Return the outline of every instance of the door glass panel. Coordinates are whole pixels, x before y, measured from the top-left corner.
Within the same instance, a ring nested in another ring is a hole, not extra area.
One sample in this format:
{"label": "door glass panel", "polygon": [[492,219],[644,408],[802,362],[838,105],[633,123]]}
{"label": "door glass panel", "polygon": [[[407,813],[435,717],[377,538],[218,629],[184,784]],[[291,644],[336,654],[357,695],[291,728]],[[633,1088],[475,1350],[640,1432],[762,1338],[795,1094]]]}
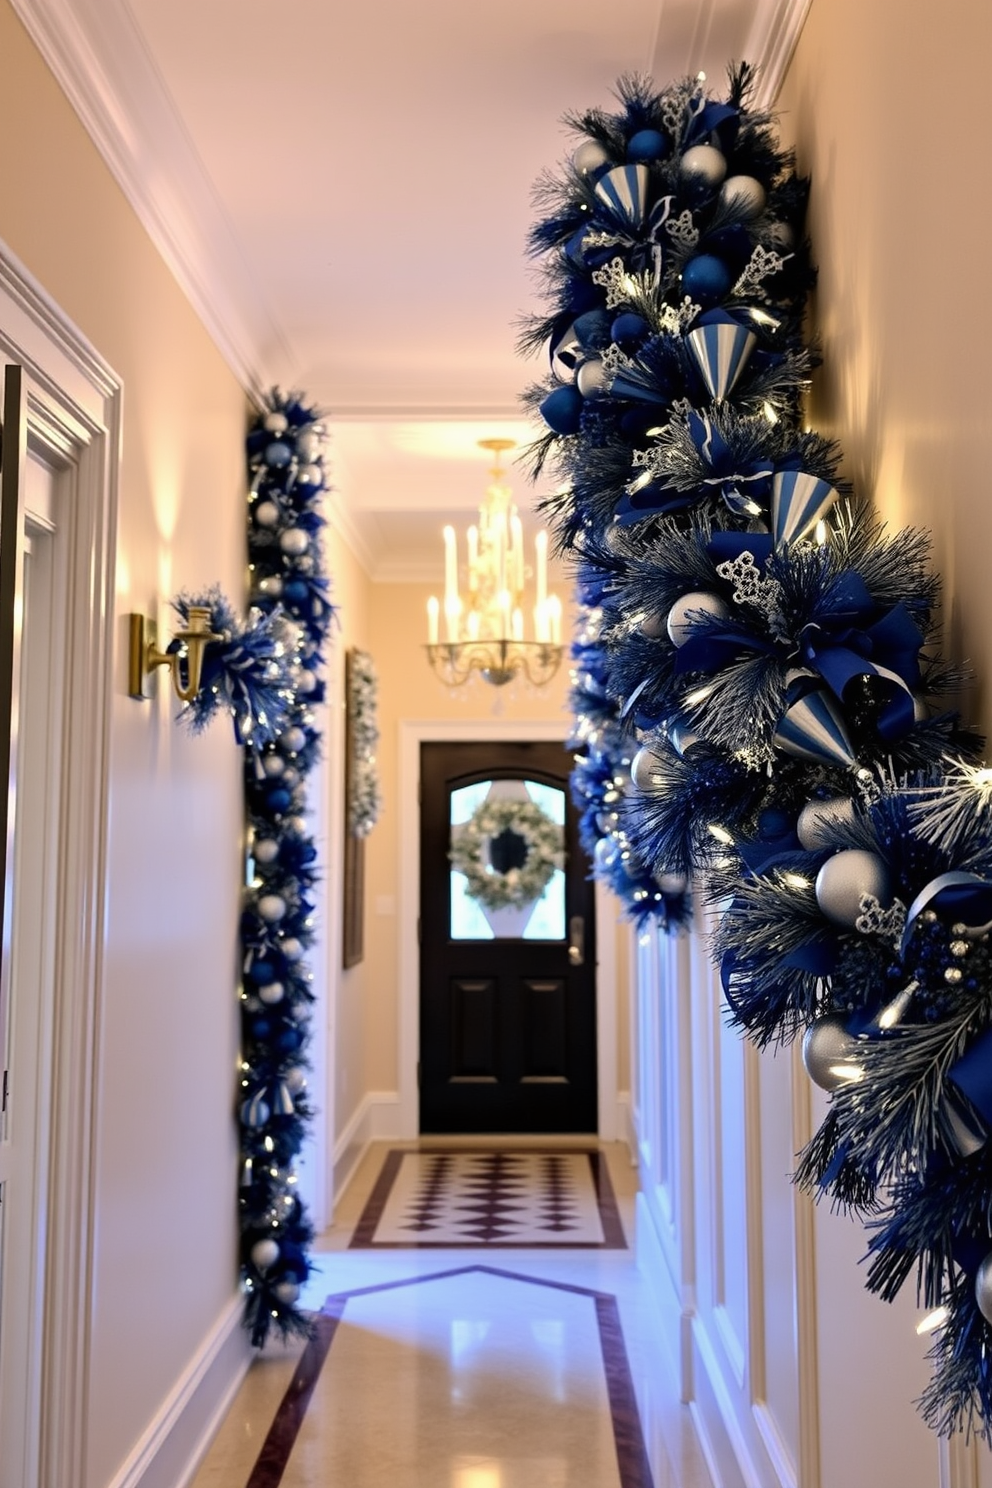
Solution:
{"label": "door glass panel", "polygon": [[528,779],[483,780],[451,791],[449,820],[452,863],[450,875],[450,935],[453,940],[565,940],[566,931],[564,852],[565,790]]}

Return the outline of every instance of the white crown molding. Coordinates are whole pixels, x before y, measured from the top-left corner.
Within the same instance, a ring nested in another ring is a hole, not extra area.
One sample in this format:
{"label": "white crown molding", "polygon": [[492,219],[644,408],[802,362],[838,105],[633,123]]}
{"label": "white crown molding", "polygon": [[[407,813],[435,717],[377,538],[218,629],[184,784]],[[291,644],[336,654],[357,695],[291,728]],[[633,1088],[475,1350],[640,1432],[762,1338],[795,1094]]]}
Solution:
{"label": "white crown molding", "polygon": [[333,401],[331,415],[334,423],[368,423],[465,422],[510,422],[518,424],[528,421],[528,412],[519,404],[359,404],[351,405]]}
{"label": "white crown molding", "polygon": [[354,557],[367,577],[374,580],[377,560],[374,552],[360,526],[349,509],[336,496],[332,488],[327,494],[324,511],[329,526],[337,535]]}
{"label": "white crown molding", "polygon": [[760,69],[753,98],[754,106],[768,111],[773,108],[809,11],[811,0],[764,0],[759,6],[750,31],[744,55]]}
{"label": "white crown molding", "polygon": [[99,5],[73,4],[71,0],[10,0],[15,11],[148,234],[235,376],[254,394],[266,383],[262,348],[275,349],[292,360],[286,338],[263,306],[263,295],[242,255],[236,236],[124,0],[100,0]]}

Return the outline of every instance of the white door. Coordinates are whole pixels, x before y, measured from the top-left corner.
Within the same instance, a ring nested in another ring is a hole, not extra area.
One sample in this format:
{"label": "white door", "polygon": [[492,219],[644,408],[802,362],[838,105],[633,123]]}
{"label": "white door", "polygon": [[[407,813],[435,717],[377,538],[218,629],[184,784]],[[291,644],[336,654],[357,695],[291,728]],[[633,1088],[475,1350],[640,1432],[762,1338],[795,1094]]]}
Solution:
{"label": "white door", "polygon": [[49,1199],[54,991],[55,864],[60,805],[65,572],[57,525],[59,474],[30,448],[23,465],[23,577],[15,710],[13,873],[3,1066],[6,1079],[6,1099],[0,1131],[0,1488],[32,1488],[39,1482],[45,1319],[45,1281]]}

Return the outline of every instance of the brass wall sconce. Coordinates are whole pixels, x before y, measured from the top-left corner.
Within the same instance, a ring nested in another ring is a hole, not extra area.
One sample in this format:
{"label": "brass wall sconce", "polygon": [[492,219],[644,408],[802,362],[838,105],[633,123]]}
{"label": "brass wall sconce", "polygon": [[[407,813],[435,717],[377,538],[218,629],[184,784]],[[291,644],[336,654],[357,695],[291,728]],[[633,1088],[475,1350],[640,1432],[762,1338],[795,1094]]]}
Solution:
{"label": "brass wall sconce", "polygon": [[162,665],[168,667],[175,693],[181,702],[191,703],[200,689],[204,655],[207,644],[224,639],[210,629],[212,614],[211,608],[189,605],[187,628],[174,633],[173,642],[182,643],[174,650],[162,652],[156,648],[156,632],[154,622],[139,613],[130,614],[130,639],[128,685],[129,696],[142,700],[148,696],[144,689],[144,677]]}

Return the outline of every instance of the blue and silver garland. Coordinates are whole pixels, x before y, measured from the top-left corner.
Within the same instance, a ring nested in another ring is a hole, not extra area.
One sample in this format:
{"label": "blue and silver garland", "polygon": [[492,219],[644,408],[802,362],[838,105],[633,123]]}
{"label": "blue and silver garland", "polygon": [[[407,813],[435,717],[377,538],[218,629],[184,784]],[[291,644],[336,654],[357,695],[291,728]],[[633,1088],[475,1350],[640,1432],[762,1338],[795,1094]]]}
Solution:
{"label": "blue and silver garland", "polygon": [[267,613],[253,606],[244,622],[238,619],[226,598],[216,586],[202,596],[182,592],[172,603],[183,623],[188,625],[190,608],[200,607],[210,611],[210,631],[219,638],[205,646],[199,688],[192,700],[182,706],[178,720],[193,734],[201,733],[219,712],[230,712],[237,744],[258,750],[273,743],[284,726],[286,714],[292,700],[292,641],[278,612]]}
{"label": "blue and silver garland", "polygon": [[799,1163],[798,1182],[868,1216],[871,1232],[868,1286],[889,1300],[912,1275],[935,1328],[924,1418],[941,1433],[970,1428],[992,1442],[992,776],[976,763],[982,744],[940,701],[961,679],[935,655],[937,586],[922,533],[884,531],[838,476],[839,450],[804,427],[803,400],[815,358],[801,337],[804,302],[813,277],[803,223],[807,188],[776,141],[772,118],[748,107],[754,75],[741,64],[718,99],[690,78],[659,91],[642,79],[621,79],[616,113],[595,109],[568,120],[581,139],[563,171],[540,182],[531,248],[544,264],[550,307],[524,331],[524,348],[547,350],[550,372],[526,397],[547,427],[534,448],[535,468],[551,467],[561,491],[544,504],[562,552],[574,562],[585,623],[574,648],[575,790],[598,871],[631,904],[625,873],[642,874],[643,912],[675,926],[664,885],[681,890],[688,875],[723,909],[716,947],[728,1006],[735,1023],[761,1047],[802,1037],[809,1076],[832,1094],[829,1115]]}
{"label": "blue and silver garland", "polygon": [[324,698],[324,651],[334,613],[321,550],[324,432],[319,413],[296,394],[272,393],[250,429],[247,441],[249,479],[248,548],[252,603],[281,636],[290,681],[279,731],[260,748],[258,739],[245,751],[245,787],[249,850],[242,920],[242,1042],[239,1113],[241,1139],[240,1248],[247,1323],[254,1346],[263,1346],[270,1330],[307,1332],[308,1324],[296,1303],[310,1269],[311,1224],[297,1190],[295,1164],[311,1114],[307,1096],[307,1049],[314,996],[305,957],[314,940],[314,885],[318,876],[316,848],[306,818],[306,778],[320,755],[320,740],[314,709]]}
{"label": "blue and silver garland", "polygon": [[347,830],[352,837],[365,838],[370,834],[379,819],[382,804],[376,752],[379,740],[378,713],[378,679],[373,659],[368,652],[355,648],[350,651],[348,670],[347,721],[350,734],[349,765],[350,773],[347,785]]}

